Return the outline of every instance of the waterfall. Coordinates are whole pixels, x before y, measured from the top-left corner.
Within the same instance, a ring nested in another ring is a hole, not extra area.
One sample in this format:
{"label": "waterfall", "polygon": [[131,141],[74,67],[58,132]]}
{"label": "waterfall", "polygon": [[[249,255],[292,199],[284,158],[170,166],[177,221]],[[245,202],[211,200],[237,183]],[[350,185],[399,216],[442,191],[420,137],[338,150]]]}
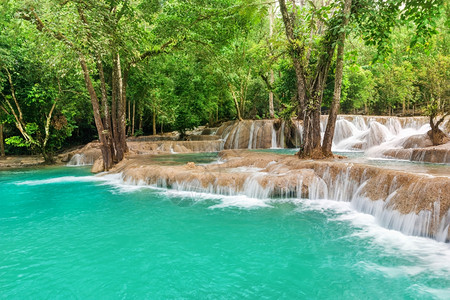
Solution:
{"label": "waterfall", "polygon": [[251,122],[250,134],[249,136],[248,149],[252,149],[253,143],[254,130],[255,122]]}
{"label": "waterfall", "polygon": [[339,144],[342,141],[354,135],[359,132],[359,131],[355,125],[345,119],[340,119],[336,121],[335,130],[333,141],[335,144]]}
{"label": "waterfall", "polygon": [[271,145],[271,149],[275,149],[278,148],[277,145],[277,136],[276,131],[274,125],[274,123],[272,123],[272,134]]}
{"label": "waterfall", "polygon": [[296,137],[296,146],[299,147],[300,147],[301,144],[303,139],[302,137],[303,131],[303,129],[299,121],[297,121],[298,136],[297,134]]}
{"label": "waterfall", "polygon": [[398,135],[402,129],[402,127],[398,119],[399,118],[389,118],[386,126],[390,131],[393,135]]}
{"label": "waterfall", "polygon": [[93,165],[95,160],[96,159],[92,156],[83,154],[75,154],[70,160],[67,164],[67,166],[78,166]]}
{"label": "waterfall", "polygon": [[359,131],[362,131],[367,130],[366,122],[365,122],[363,117],[361,116],[356,116],[353,120],[352,122]]}
{"label": "waterfall", "polygon": [[237,127],[236,132],[234,136],[234,140],[231,146],[231,149],[239,149],[239,140],[241,128],[241,123],[240,121],[237,125]]}
{"label": "waterfall", "polygon": [[[365,152],[366,156],[383,158],[388,157],[395,157],[401,159],[415,160],[423,157],[424,161],[446,163],[450,150],[442,150],[438,156],[415,152],[410,148],[421,148],[430,146],[430,140],[425,134],[430,129],[427,117],[419,117],[401,118],[395,117],[361,116],[339,115],[337,118],[332,148],[336,152],[347,152],[352,151]],[[295,132],[292,136],[286,137],[286,123],[282,122],[281,129],[277,130],[273,120],[249,120],[242,122],[231,122],[225,123],[217,131],[224,141],[224,149],[285,148],[286,138],[292,138],[288,143],[295,147],[300,147],[302,136],[302,129],[301,122],[293,119],[293,126],[289,128]],[[327,122],[327,116],[321,116],[321,137]],[[444,126],[441,128],[448,133],[449,128]]]}
{"label": "waterfall", "polygon": [[[230,160],[229,165],[225,160],[218,169],[212,165],[200,171],[188,170],[182,167],[158,168],[152,166],[137,168],[135,173],[126,171],[127,175],[123,175],[124,181],[151,184],[183,191],[211,193],[229,196],[245,196],[262,200],[273,199],[288,199],[331,200],[349,203],[356,211],[372,215],[381,226],[403,232],[408,235],[430,237],[442,242],[449,241],[450,211],[444,213],[448,208],[448,182],[439,177],[430,177],[418,174],[409,174],[377,167],[345,163],[335,163],[311,162],[294,165],[291,157],[273,161],[273,154],[260,155],[254,160],[249,156]],[[259,167],[254,167],[256,161]]]}

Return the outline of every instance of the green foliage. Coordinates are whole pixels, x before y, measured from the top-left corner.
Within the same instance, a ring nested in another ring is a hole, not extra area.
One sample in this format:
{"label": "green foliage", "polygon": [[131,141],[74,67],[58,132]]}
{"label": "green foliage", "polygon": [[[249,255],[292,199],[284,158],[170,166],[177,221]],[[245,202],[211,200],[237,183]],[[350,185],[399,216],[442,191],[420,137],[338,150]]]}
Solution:
{"label": "green foliage", "polygon": [[296,106],[292,105],[286,105],[284,109],[280,112],[280,118],[286,121],[288,121],[292,119],[295,116],[296,112]]}
{"label": "green foliage", "polygon": [[369,106],[371,101],[374,102],[375,92],[375,83],[372,72],[364,69],[360,66],[355,64],[354,65],[346,66],[344,69],[343,88],[342,87],[341,107],[343,111],[348,113],[350,112],[359,111],[363,108]]}
{"label": "green foliage", "polygon": [[[57,102],[51,124],[47,150],[55,151],[70,144],[88,142],[97,136],[89,96],[86,92],[76,50],[81,52],[86,58],[96,92],[100,96],[100,84],[96,61],[98,53],[104,69],[108,95],[112,94],[112,48],[120,53],[123,71],[128,70],[127,99],[135,110],[134,126],[136,136],[152,133],[153,117],[158,131],[185,131],[206,123],[212,125],[222,121],[237,118],[230,85],[237,96],[242,116],[246,118],[260,118],[269,116],[268,91],[274,92],[275,114],[286,120],[294,116],[297,109],[295,71],[292,64],[281,18],[274,18],[273,34],[269,36],[268,4],[249,0],[139,1],[56,1],[52,0],[38,1],[11,0],[0,2],[0,67],[10,70],[26,124],[25,129],[35,140],[41,140],[45,135],[45,119],[53,104]],[[376,0],[353,0],[351,23],[346,51],[341,101],[341,111],[347,113],[411,113],[426,109],[438,109],[441,113],[448,110],[449,62],[449,5],[441,0]],[[298,9],[299,22],[295,28],[295,40],[291,47],[303,47],[305,56],[300,58],[309,76],[313,76],[319,59],[324,55],[322,48],[326,39],[318,31],[335,35],[343,29],[338,25],[342,17],[339,7],[344,1],[332,1],[325,5],[311,5],[318,2],[307,1],[308,5]],[[34,23],[22,19],[31,5],[50,29],[61,33],[75,45],[75,51],[49,34],[37,31]],[[10,151],[15,151],[12,146],[28,147],[33,152],[32,146],[19,138],[20,133],[14,125],[14,118],[0,110],[0,120],[6,123],[5,130]],[[334,67],[333,62],[324,93],[324,106],[328,106],[333,93]],[[11,95],[6,73],[0,71],[0,91],[12,102]],[[80,21],[79,8],[83,9],[87,24]],[[274,70],[274,83],[269,80],[270,70]]]}
{"label": "green foliage", "polygon": [[22,137],[18,136],[13,136],[5,139],[5,143],[8,145],[11,145],[15,147],[29,147],[30,145],[30,143],[24,140]]}

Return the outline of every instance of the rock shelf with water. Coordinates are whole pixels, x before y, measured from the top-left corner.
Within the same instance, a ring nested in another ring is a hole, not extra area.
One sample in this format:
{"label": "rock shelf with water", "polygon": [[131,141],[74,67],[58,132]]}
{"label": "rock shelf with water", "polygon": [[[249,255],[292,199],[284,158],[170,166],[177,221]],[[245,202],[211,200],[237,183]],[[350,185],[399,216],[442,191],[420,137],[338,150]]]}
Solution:
{"label": "rock shelf with water", "polygon": [[[372,116],[358,116],[340,115],[337,120],[332,150],[336,152],[363,152],[365,156],[376,158],[387,158],[434,163],[450,163],[450,142],[437,147],[433,146],[426,132],[430,129],[428,117],[408,117],[404,118]],[[245,120],[240,122],[234,121],[226,122],[217,128],[206,128],[192,132],[187,141],[177,141],[177,135],[173,133],[160,136],[153,136],[134,138],[129,139],[128,144],[131,154],[187,153],[194,152],[216,152],[226,149],[272,149],[299,148],[302,137],[302,121],[292,120],[288,122],[280,120]],[[66,155],[62,159],[70,165],[92,165],[101,154],[97,143],[91,143],[84,148]],[[322,135],[326,127],[327,116],[322,116],[321,127]],[[442,129],[447,135],[449,132],[449,122],[442,124]]]}
{"label": "rock shelf with water", "polygon": [[220,153],[220,162],[211,164],[201,165],[190,163],[184,165],[170,166],[160,164],[149,156],[142,155],[130,157],[118,164],[112,172],[120,173],[124,182],[139,185],[151,185],[185,191],[230,195],[244,195],[251,198],[266,199],[324,199],[349,202],[358,211],[373,215],[380,224],[387,228],[397,230],[409,235],[430,237],[443,242],[449,242],[450,238],[450,175],[432,176],[425,174],[416,174],[332,159],[323,161],[304,161],[295,157],[270,153],[256,153],[252,151],[227,150]]}

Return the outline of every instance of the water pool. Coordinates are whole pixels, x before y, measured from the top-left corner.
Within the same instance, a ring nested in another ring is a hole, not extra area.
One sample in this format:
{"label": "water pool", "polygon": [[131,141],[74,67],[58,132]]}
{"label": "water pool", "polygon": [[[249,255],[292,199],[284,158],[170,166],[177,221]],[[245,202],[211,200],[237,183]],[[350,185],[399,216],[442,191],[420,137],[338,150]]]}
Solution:
{"label": "water pool", "polygon": [[146,187],[127,186],[121,183],[117,176],[93,177],[87,168],[65,168],[0,171],[0,296],[9,299],[109,299],[113,298],[186,299],[395,299],[403,298],[446,299],[450,298],[450,245],[423,238],[407,236],[378,226],[371,216],[355,212],[348,203],[323,200],[311,201],[307,200],[255,199],[182,192]]}

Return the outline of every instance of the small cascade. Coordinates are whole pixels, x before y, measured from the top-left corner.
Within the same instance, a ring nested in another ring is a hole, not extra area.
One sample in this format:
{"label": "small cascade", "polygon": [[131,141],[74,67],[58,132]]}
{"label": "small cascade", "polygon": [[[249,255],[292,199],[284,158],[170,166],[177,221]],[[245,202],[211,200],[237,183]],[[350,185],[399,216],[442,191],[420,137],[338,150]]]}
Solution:
{"label": "small cascade", "polygon": [[296,146],[299,147],[300,147],[301,144],[303,140],[303,127],[300,123],[298,120],[296,125],[298,132],[296,134]]}
{"label": "small cascade", "polygon": [[369,130],[366,137],[367,144],[366,149],[375,146],[379,145],[387,140],[392,135],[388,128],[380,123],[375,121],[371,121],[369,124]]}
{"label": "small cascade", "polygon": [[359,132],[359,131],[355,125],[345,119],[340,119],[336,121],[334,138],[333,139],[334,144],[338,144],[342,141],[354,135]]}
{"label": "small cascade", "polygon": [[386,126],[393,135],[398,135],[402,129],[402,127],[398,119],[399,118],[389,118]]}
{"label": "small cascade", "polygon": [[272,130],[271,145],[271,149],[275,149],[278,148],[277,143],[277,132],[276,132],[274,124],[272,124]]}
{"label": "small cascade", "polygon": [[95,160],[96,159],[92,156],[87,155],[83,154],[75,154],[70,160],[67,164],[67,166],[82,166],[93,165]]}
{"label": "small cascade", "polygon": [[361,116],[355,116],[357,117],[353,118],[352,122],[359,131],[363,131],[367,130],[367,126],[365,121],[363,117]]}
{"label": "small cascade", "polygon": [[231,149],[239,149],[239,143],[240,133],[242,125],[241,123],[238,123],[237,126],[235,133],[233,142],[231,147],[233,148]]}
{"label": "small cascade", "polygon": [[253,140],[254,132],[255,122],[252,122],[250,130],[250,135],[248,145],[248,149],[252,149],[253,144]]}

